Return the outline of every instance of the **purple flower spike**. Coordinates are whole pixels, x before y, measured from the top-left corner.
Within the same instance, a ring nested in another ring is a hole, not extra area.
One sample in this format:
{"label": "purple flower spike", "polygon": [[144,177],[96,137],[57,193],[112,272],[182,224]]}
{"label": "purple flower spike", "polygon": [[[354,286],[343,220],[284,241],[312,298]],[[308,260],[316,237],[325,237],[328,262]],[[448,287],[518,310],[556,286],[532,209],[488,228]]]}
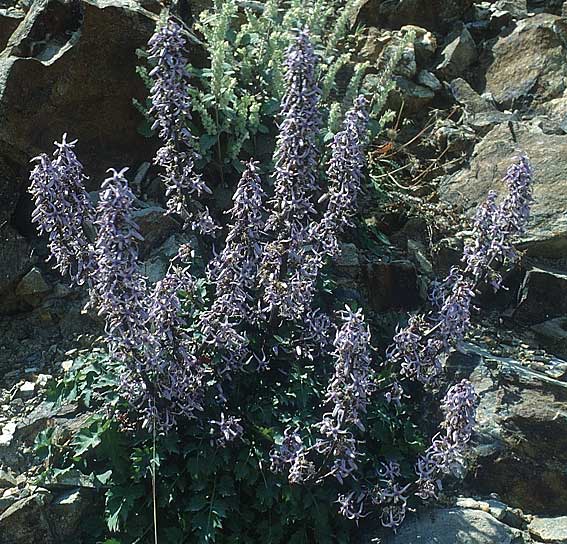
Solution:
{"label": "purple flower spike", "polygon": [[204,234],[214,233],[214,224],[206,209],[198,212],[187,206],[186,197],[194,193],[198,195],[211,192],[200,175],[195,174],[195,162],[200,158],[195,149],[194,137],[186,126],[191,119],[191,100],[188,90],[190,83],[190,76],[187,70],[186,41],[180,25],[170,18],[165,25],[159,28],[151,38],[148,44],[149,59],[157,63],[149,74],[154,82],[150,94],[152,105],[148,113],[155,120],[151,129],[157,129],[163,145],[157,152],[154,162],[166,170],[162,177],[166,186],[167,207],[170,212],[178,214]]}
{"label": "purple flower spike", "polygon": [[282,101],[280,130],[276,145],[276,167],[274,187],[274,197],[271,201],[271,214],[267,223],[267,230],[275,239],[266,246],[263,257],[261,284],[264,289],[264,299],[268,311],[276,310],[282,318],[293,320],[301,316],[310,304],[313,290],[310,286],[316,276],[318,264],[306,266],[304,257],[307,246],[311,245],[309,224],[315,213],[313,195],[318,188],[317,179],[317,138],[320,126],[320,114],[318,108],[321,92],[316,80],[316,69],[318,61],[306,30],[301,30],[286,52],[286,92]]}
{"label": "purple flower spike", "polygon": [[347,226],[352,226],[351,220],[356,212],[358,195],[362,191],[363,171],[365,164],[365,148],[369,118],[367,110],[368,102],[361,94],[355,101],[353,108],[347,112],[343,125],[342,130],[335,135],[331,144],[331,157],[328,167],[329,190],[325,198],[327,202],[327,207],[321,221],[313,224],[313,238],[319,241],[324,253],[332,257],[337,257],[340,253],[337,235],[341,233]]}
{"label": "purple flower spike", "polygon": [[110,176],[104,181],[97,209],[96,225],[98,230],[95,252],[97,271],[94,285],[100,314],[106,318],[106,331],[114,347],[120,352],[127,354],[133,349],[138,347],[145,330],[145,321],[147,317],[145,280],[139,270],[137,243],[143,239],[132,217],[132,205],[134,197],[124,176],[127,168],[117,171],[109,168]]}
{"label": "purple flower spike", "polygon": [[48,235],[49,241],[50,257],[55,260],[55,267],[63,275],[68,274],[74,284],[89,283],[94,268],[92,243],[87,234],[87,228],[94,223],[94,210],[84,186],[87,179],[83,172],[83,166],[78,160],[73,150],[78,140],[68,142],[64,133],[61,143],[54,142],[57,148],[52,159],[43,154],[32,160],[37,162],[30,175],[31,184],[29,191],[34,198],[35,204],[32,220],[37,226],[39,233]]}

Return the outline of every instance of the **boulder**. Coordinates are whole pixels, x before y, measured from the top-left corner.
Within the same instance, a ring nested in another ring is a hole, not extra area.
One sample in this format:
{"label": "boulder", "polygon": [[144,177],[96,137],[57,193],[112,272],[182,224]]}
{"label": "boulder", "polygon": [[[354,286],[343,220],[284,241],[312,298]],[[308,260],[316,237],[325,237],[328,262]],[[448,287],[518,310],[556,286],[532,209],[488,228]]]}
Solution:
{"label": "boulder", "polygon": [[551,14],[543,13],[519,22],[512,32],[501,34],[495,42],[489,55],[485,78],[487,91],[491,92],[499,106],[509,109],[516,109],[530,106],[534,107],[554,98],[561,96],[566,87],[567,67],[564,61],[566,53],[567,35],[567,20]]}
{"label": "boulder", "polygon": [[[477,419],[474,453],[470,465],[475,468],[468,477],[468,483],[475,491],[485,495],[495,493],[507,504],[531,513],[547,516],[562,515],[567,509],[567,475],[564,469],[567,463],[567,388],[564,379],[564,370],[559,362],[555,365],[551,362],[537,366],[513,357],[497,356],[485,349],[471,344],[464,344],[461,352],[451,355],[448,366],[451,381],[466,377],[472,382],[480,398]],[[563,374],[555,372],[562,369]]]}
{"label": "boulder", "polygon": [[[563,135],[554,135],[544,134],[540,128],[526,123],[520,123],[515,130],[522,148],[528,155],[533,165],[535,173],[534,195],[535,199],[527,234],[522,237],[520,247],[527,250],[528,255],[547,257],[554,259],[560,259],[567,256],[567,189],[566,177],[567,167],[567,137]],[[517,152],[517,145],[513,142],[508,125],[498,125],[489,132],[475,148],[468,167],[444,179],[440,184],[439,191],[442,200],[462,207],[472,216],[478,204],[484,201],[489,191],[493,189],[501,193],[505,190],[505,185],[501,180]]]}
{"label": "boulder", "polygon": [[360,5],[359,20],[365,24],[379,27],[396,28],[410,24],[420,26],[432,31],[445,30],[451,27],[453,23],[461,18],[473,4],[473,0],[363,0]]}
{"label": "boulder", "polygon": [[518,542],[516,538],[518,532],[493,517],[490,513],[475,509],[467,508],[445,508],[426,512],[419,516],[412,516],[408,518],[395,534],[391,533],[381,540],[382,544],[502,544],[514,544]]}
{"label": "boulder", "polygon": [[486,135],[489,131],[497,125],[506,122],[511,118],[511,114],[499,111],[493,103],[487,98],[478,94],[463,78],[457,78],[450,82],[450,90],[453,97],[464,109],[464,121],[478,134],[482,136]]}
{"label": "boulder", "polygon": [[108,167],[134,166],[152,156],[153,144],[136,131],[143,119],[132,103],[133,98],[142,99],[148,94],[141,79],[136,73],[136,66],[140,63],[135,50],[145,46],[155,27],[157,16],[132,0],[82,0],[74,2],[61,0],[35,0],[0,56],[0,158],[16,163],[22,170],[18,181],[20,193],[25,189],[30,158],[42,152],[52,152],[54,140],[59,140],[64,131],[78,140],[77,153],[94,185],[101,181]]}
{"label": "boulder", "polygon": [[567,315],[567,273],[556,270],[539,267],[533,267],[527,272],[519,292],[519,302],[514,312],[515,319],[525,324],[536,324],[553,318]]}
{"label": "boulder", "polygon": [[475,41],[466,27],[463,24],[460,29],[450,34],[447,39],[447,43],[441,51],[441,57],[436,69],[437,73],[445,79],[452,79],[464,73],[470,65],[476,61],[478,54]]}
{"label": "boulder", "polygon": [[528,528],[531,535],[533,535],[538,542],[561,544],[567,544],[567,516],[561,516],[563,517],[551,518],[545,518],[535,517],[530,524]]}
{"label": "boulder", "polygon": [[531,328],[535,333],[538,340],[549,352],[559,357],[567,358],[567,316],[560,317],[535,324]]}

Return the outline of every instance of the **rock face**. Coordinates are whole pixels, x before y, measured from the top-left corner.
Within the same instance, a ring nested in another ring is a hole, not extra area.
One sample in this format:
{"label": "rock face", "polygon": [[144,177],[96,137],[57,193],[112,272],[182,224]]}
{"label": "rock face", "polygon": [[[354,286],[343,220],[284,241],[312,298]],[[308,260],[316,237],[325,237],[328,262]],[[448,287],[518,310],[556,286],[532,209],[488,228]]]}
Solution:
{"label": "rock face", "polygon": [[567,68],[564,62],[567,41],[566,20],[550,14],[544,13],[522,20],[511,33],[500,35],[491,51],[491,58],[486,74],[486,90],[492,94],[499,105],[508,108],[516,108],[533,104],[537,105],[562,95],[565,88],[565,78],[567,74]]}
{"label": "rock face", "polygon": [[382,540],[383,544],[404,544],[408,543],[431,544],[512,544],[517,542],[516,538],[519,532],[502,523],[486,512],[479,510],[464,508],[449,508],[427,512],[418,517],[408,519],[402,526],[395,535],[389,535]]}
{"label": "rock face", "polygon": [[553,318],[567,315],[567,273],[555,270],[535,267],[528,271],[520,289],[520,299],[515,311],[516,319],[524,323],[534,324],[549,320]]}
{"label": "rock face", "polygon": [[464,348],[466,355],[454,355],[451,359],[451,366],[470,379],[480,397],[474,465],[475,469],[470,476],[469,484],[484,494],[496,493],[508,504],[528,512],[550,516],[563,514],[567,509],[567,475],[564,468],[567,463],[567,383],[565,379],[567,364],[559,362],[536,366],[528,361],[520,361],[513,358],[496,356],[480,348],[469,345]]}
{"label": "rock face", "polygon": [[473,0],[365,0],[360,10],[360,18],[370,25],[381,27],[398,28],[404,25],[413,24],[432,30],[446,29],[456,20],[461,18],[473,4]]}
{"label": "rock face", "polygon": [[[522,241],[522,246],[527,249],[529,255],[546,257],[557,259],[567,255],[567,183],[565,182],[567,169],[567,135],[544,134],[539,127],[522,123],[517,130],[519,142],[523,149],[528,155],[534,167],[535,175],[533,215],[528,228],[528,233]],[[476,146],[468,168],[460,171],[444,180],[440,187],[440,194],[443,199],[454,204],[461,205],[472,214],[477,205],[485,199],[489,191],[493,189],[502,192],[505,188],[501,180],[516,153],[516,145],[512,140],[511,134],[507,125],[498,125],[490,131],[482,141]]]}
{"label": "rock face", "polygon": [[67,131],[72,138],[79,138],[78,153],[94,183],[99,182],[106,169],[112,167],[132,166],[151,155],[150,143],[136,132],[142,120],[132,103],[133,98],[141,99],[146,95],[143,83],[136,73],[136,48],[145,46],[156,22],[156,16],[135,3],[124,0],[87,0],[79,2],[60,2],[56,0],[36,0],[0,55],[0,154],[26,166],[30,157],[44,151],[51,152],[54,141]]}

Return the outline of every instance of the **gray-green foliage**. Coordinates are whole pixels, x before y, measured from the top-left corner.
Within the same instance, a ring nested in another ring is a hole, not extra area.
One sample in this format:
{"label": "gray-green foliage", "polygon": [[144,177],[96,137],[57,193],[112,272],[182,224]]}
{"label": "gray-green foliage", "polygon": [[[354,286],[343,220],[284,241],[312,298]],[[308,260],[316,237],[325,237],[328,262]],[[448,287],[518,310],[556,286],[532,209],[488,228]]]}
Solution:
{"label": "gray-green foliage", "polygon": [[[208,67],[187,66],[193,76],[194,85],[190,90],[193,100],[193,133],[199,136],[199,150],[206,164],[213,164],[221,174],[241,169],[240,160],[252,156],[269,160],[271,150],[270,143],[275,133],[280,100],[283,94],[283,57],[296,28],[307,26],[320,58],[319,77],[322,90],[324,122],[323,135],[328,141],[337,130],[344,114],[360,91],[364,75],[369,67],[368,63],[354,63],[360,31],[355,28],[356,9],[360,0],[270,0],[245,4],[236,0],[215,0],[213,7],[201,13],[194,27],[202,42],[209,62]],[[392,90],[391,73],[405,45],[401,44],[399,55],[394,55],[382,74],[383,92],[378,96],[371,96],[376,127],[385,125],[380,121],[387,95]],[[349,83],[341,88],[337,83],[341,70],[349,75]]]}

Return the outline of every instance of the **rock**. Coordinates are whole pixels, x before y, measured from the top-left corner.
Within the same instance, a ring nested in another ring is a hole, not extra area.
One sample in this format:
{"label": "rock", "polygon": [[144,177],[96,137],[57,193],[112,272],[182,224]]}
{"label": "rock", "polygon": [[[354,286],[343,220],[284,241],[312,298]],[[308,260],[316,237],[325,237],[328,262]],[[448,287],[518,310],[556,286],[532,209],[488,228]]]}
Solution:
{"label": "rock", "polygon": [[0,489],[5,488],[13,487],[17,485],[17,483],[16,479],[12,474],[11,472],[1,469],[0,470]]}
{"label": "rock", "polygon": [[177,254],[180,247],[184,244],[190,243],[192,240],[183,234],[174,234],[167,239],[150,257],[143,262],[142,270],[151,284],[162,279],[167,272],[170,263],[172,259]]}
{"label": "rock", "polygon": [[136,131],[143,119],[132,103],[133,98],[143,99],[148,94],[142,81],[136,73],[136,67],[140,62],[136,55],[136,48],[145,47],[158,17],[131,0],[82,0],[75,2],[60,2],[56,0],[38,0],[33,2],[23,21],[11,37],[7,47],[0,55],[0,156],[17,164],[21,169],[19,182],[23,191],[31,157],[43,152],[52,152],[54,140],[59,140],[64,131],[78,140],[77,153],[93,183],[98,185],[108,167],[134,166],[152,156],[152,143]]}
{"label": "rock", "polygon": [[454,98],[464,109],[464,122],[468,125],[478,134],[482,136],[486,135],[494,126],[508,121],[511,117],[511,113],[500,112],[491,101],[477,93],[464,79],[456,78],[450,82],[450,90]]}
{"label": "rock", "polygon": [[0,51],[6,47],[9,38],[17,28],[24,16],[24,14],[21,10],[13,8],[0,8]]}
{"label": "rock", "polygon": [[552,378],[513,358],[497,356],[480,347],[465,343],[461,354],[454,354],[449,357],[448,371],[452,381],[465,376],[471,380],[480,399],[477,415],[477,431],[471,466],[475,467],[466,482],[476,491],[484,495],[496,493],[505,504],[529,512],[547,516],[560,515],[567,511],[567,475],[564,470],[567,460],[567,389],[564,382]]}
{"label": "rock", "polygon": [[561,96],[566,87],[567,67],[564,61],[567,41],[566,25],[567,21],[556,16],[548,14],[541,14],[520,21],[511,33],[501,35],[493,45],[486,73],[486,90],[490,91],[501,108],[514,109],[541,104],[551,99]]}
{"label": "rock", "polygon": [[449,29],[453,22],[461,18],[473,4],[473,0],[401,0],[397,1],[385,0],[362,0],[360,7],[358,19],[364,24],[378,27],[399,28],[404,25],[417,25],[432,31]]}
{"label": "rock", "polygon": [[335,264],[341,271],[343,273],[347,274],[352,277],[358,276],[360,271],[360,263],[358,249],[355,244],[349,243],[342,243],[340,249],[340,256],[336,259]]}
{"label": "rock", "polygon": [[374,65],[377,62],[385,47],[391,40],[391,34],[374,27],[369,27],[366,31],[366,39],[359,53],[362,61],[367,61]]}
{"label": "rock", "polygon": [[416,79],[417,83],[432,90],[433,92],[437,92],[442,89],[442,85],[438,79],[433,73],[426,70],[421,70],[418,74]]}
{"label": "rock", "polygon": [[396,86],[394,91],[390,95],[388,102],[388,106],[395,111],[399,111],[403,104],[404,115],[408,116],[419,112],[423,112],[435,97],[435,92],[429,88],[418,84],[399,76],[393,76]]}
{"label": "rock", "polygon": [[414,45],[416,61],[419,66],[427,65],[431,61],[437,50],[437,40],[434,34],[426,29],[415,25],[406,25],[401,28],[401,30],[404,34],[408,32],[413,32],[415,36],[413,44]]}
{"label": "rock", "polygon": [[420,303],[416,272],[413,264],[407,261],[392,261],[390,262],[376,262],[368,264],[364,272],[365,274],[364,282],[367,288],[370,305],[374,311],[404,310],[416,309]]}
{"label": "rock", "polygon": [[16,295],[27,298],[29,300],[37,299],[44,295],[50,291],[50,287],[45,280],[39,268],[33,267],[20,281],[16,287]]}
{"label": "rock", "polygon": [[559,357],[567,358],[567,317],[559,317],[532,326],[531,329],[536,333],[536,337],[545,348],[551,353]]}
{"label": "rock", "polygon": [[475,132],[467,124],[458,124],[450,119],[441,119],[436,125],[434,129],[433,136],[439,148],[445,150],[448,157],[461,156],[472,148],[477,140]]}
{"label": "rock", "polygon": [[137,224],[144,239],[140,246],[140,255],[142,259],[146,257],[152,251],[161,245],[166,239],[179,230],[180,226],[172,216],[166,214],[166,210],[157,206],[151,206],[135,211],[132,215],[134,220]]}
{"label": "rock", "polygon": [[567,274],[554,270],[534,267],[528,271],[520,289],[520,300],[514,312],[514,318],[523,323],[532,324],[540,323],[555,317],[567,315]]}
{"label": "rock", "polygon": [[28,400],[34,396],[36,387],[34,382],[26,381],[19,387],[18,391],[19,397],[25,400]]}
{"label": "rock", "polygon": [[56,544],[57,542],[51,528],[45,515],[45,509],[48,498],[42,494],[35,494],[28,497],[18,500],[0,515],[0,544],[29,544],[33,542],[40,542],[43,544]]}
{"label": "rock", "polygon": [[[545,135],[539,129],[520,122],[516,130],[522,148],[530,158],[535,170],[534,203],[527,234],[523,236],[520,247],[526,250],[528,255],[560,259],[567,256],[567,217],[564,212],[567,207],[567,185],[564,180],[567,169],[567,137],[562,135]],[[440,184],[439,191],[441,199],[453,204],[462,206],[471,216],[479,203],[483,202],[491,189],[502,193],[506,188],[501,180],[516,154],[516,144],[512,141],[510,131],[506,125],[500,125],[493,128],[475,148],[469,167],[445,178]]]}
{"label": "rock", "polygon": [[522,19],[527,17],[527,0],[498,0],[492,6],[495,10],[499,10],[510,13],[514,19]]}
{"label": "rock", "polygon": [[85,514],[90,516],[86,509],[92,508],[92,494],[87,490],[76,488],[64,492],[54,498],[50,505],[49,514],[51,525],[55,527],[59,542],[63,542],[78,533]]}
{"label": "rock", "polygon": [[444,79],[452,79],[464,73],[468,67],[476,61],[478,54],[475,42],[467,28],[463,25],[460,30],[450,34],[447,39],[448,42],[443,49],[441,53],[441,59],[436,68],[437,73],[441,75]]}
{"label": "rock", "polygon": [[421,516],[408,517],[395,534],[391,533],[384,537],[381,543],[386,544],[512,544],[517,542],[516,533],[513,529],[498,521],[488,513],[478,509],[460,508],[448,508],[424,512]]}
{"label": "rock", "polygon": [[30,246],[23,236],[10,226],[5,223],[0,226],[0,296],[2,299],[2,304],[0,307],[0,314],[10,313],[19,307],[21,303],[17,299],[14,294],[15,287],[17,283],[31,267],[34,260],[31,255],[31,250]]}
{"label": "rock", "polygon": [[528,528],[530,532],[539,542],[559,544],[567,544],[567,516],[552,518],[546,518],[534,517]]}

